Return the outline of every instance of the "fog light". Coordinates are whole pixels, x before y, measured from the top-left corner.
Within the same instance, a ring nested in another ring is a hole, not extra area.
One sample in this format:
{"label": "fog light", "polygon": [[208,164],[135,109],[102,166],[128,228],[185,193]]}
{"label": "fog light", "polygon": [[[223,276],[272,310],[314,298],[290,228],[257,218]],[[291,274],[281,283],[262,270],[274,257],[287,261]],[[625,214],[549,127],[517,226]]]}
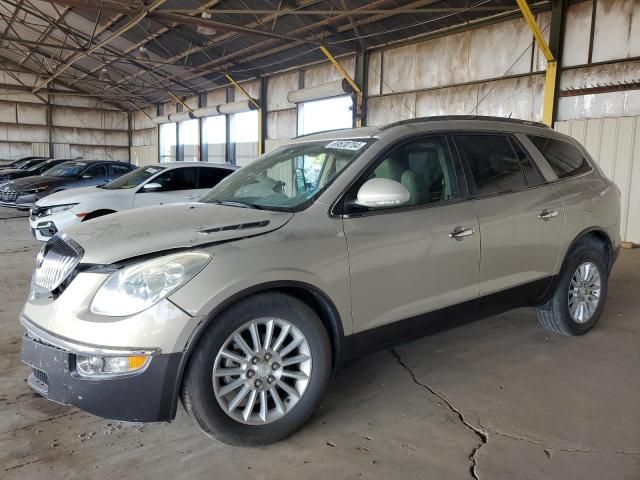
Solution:
{"label": "fog light", "polygon": [[78,355],[76,358],[76,370],[79,375],[84,376],[105,376],[132,373],[143,368],[148,364],[150,357],[146,355],[136,356],[109,357],[93,356],[88,356]]}

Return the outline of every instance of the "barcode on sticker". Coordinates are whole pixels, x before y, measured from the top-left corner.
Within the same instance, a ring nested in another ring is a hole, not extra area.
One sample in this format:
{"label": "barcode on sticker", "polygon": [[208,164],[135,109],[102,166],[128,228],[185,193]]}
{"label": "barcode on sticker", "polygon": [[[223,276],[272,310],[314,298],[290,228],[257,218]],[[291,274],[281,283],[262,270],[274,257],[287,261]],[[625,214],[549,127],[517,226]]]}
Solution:
{"label": "barcode on sticker", "polygon": [[351,141],[341,140],[343,141],[333,141],[327,144],[325,148],[330,149],[357,151],[367,144],[365,142]]}

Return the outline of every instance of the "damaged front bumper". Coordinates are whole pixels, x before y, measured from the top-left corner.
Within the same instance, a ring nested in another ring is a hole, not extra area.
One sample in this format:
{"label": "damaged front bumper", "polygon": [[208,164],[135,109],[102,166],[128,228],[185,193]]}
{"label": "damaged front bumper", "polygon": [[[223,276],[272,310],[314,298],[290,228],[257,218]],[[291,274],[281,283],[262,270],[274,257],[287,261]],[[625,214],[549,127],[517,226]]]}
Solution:
{"label": "damaged front bumper", "polygon": [[[104,348],[77,343],[58,337],[37,327],[24,318],[20,319],[27,332],[22,338],[21,360],[33,369],[28,379],[29,386],[35,391],[49,400],[57,403],[75,406],[90,413],[109,419],[140,422],[169,421],[175,417],[175,397],[177,390],[177,382],[183,353],[162,354],[157,351],[147,351]],[[123,356],[149,354],[150,359],[143,370],[131,373],[100,377],[88,377],[78,374],[77,363],[78,356]]]}

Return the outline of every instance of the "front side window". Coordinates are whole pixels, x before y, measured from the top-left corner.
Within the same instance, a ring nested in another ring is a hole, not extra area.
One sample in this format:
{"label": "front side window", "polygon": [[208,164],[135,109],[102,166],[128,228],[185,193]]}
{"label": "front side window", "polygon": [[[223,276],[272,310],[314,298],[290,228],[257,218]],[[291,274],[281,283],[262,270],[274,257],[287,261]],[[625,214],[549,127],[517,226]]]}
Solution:
{"label": "front side window", "polygon": [[569,142],[538,136],[529,136],[529,138],[543,155],[546,159],[560,180],[561,179],[585,173],[592,169],[580,150]]}
{"label": "front side window", "polygon": [[410,197],[409,201],[401,207],[433,204],[454,199],[460,196],[455,165],[454,165],[448,144],[444,136],[434,136],[411,141],[403,144],[393,149],[381,159],[371,172],[354,185],[345,198],[350,210],[367,211],[367,207],[355,206],[355,202],[359,188],[367,181],[374,178],[382,178],[399,182],[409,191]]}
{"label": "front side window", "polygon": [[149,166],[134,170],[103,186],[101,188],[112,190],[123,189],[128,189],[136,187],[152,176],[165,169],[164,167],[154,166]]}
{"label": "front side window", "polygon": [[239,170],[218,184],[200,201],[285,211],[296,211],[302,209],[315,199],[334,178],[365,151],[373,143],[373,139],[344,139],[319,141],[285,146],[265,155],[259,160]]}
{"label": "front side window", "polygon": [[188,167],[186,168],[182,168],[172,169],[160,175],[154,179],[153,183],[158,183],[163,187],[156,191],[173,191],[197,189],[198,181],[198,168],[194,167]]}
{"label": "front side window", "polygon": [[461,134],[456,136],[456,142],[471,171],[472,176],[475,183],[476,193],[480,195],[503,193],[524,188],[527,184],[518,158],[515,153],[507,136],[496,134]]}

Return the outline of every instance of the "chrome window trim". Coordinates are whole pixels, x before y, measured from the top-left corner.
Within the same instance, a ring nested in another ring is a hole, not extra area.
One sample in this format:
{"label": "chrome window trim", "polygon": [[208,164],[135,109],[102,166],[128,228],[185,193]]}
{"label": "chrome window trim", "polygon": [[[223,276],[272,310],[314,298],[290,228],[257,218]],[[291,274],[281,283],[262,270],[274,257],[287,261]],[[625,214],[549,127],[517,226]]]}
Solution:
{"label": "chrome window trim", "polygon": [[91,356],[140,356],[144,355],[151,356],[161,354],[160,348],[143,348],[113,347],[88,344],[83,343],[55,335],[42,328],[37,326],[22,314],[19,319],[20,323],[26,330],[29,337],[33,339],[66,351],[70,353]]}

